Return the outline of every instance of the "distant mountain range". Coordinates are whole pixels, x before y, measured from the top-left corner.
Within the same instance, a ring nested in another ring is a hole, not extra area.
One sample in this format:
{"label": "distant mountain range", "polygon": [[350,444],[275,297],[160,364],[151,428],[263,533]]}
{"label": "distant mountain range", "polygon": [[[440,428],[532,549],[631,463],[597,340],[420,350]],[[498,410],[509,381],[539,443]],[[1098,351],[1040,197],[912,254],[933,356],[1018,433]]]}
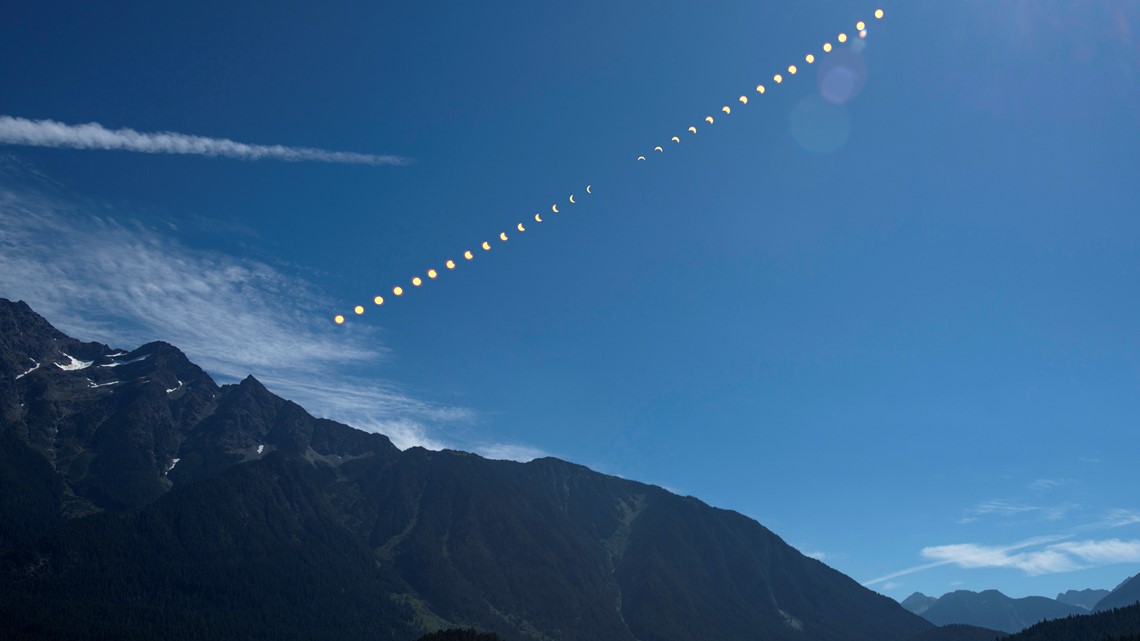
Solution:
{"label": "distant mountain range", "polygon": [[386,437],[308,415],[300,406],[275,396],[253,378],[221,387],[173,346],[158,341],[128,351],[66,337],[24,304],[0,299],[0,615],[7,638],[34,639],[413,639],[437,629],[471,626],[511,641],[687,641],[693,639],[799,641],[908,641],[917,637],[947,641],[981,639],[975,629],[941,629],[792,547],[754,520],[650,485],[619,479],[550,457],[522,464],[453,451],[397,450]]}
{"label": "distant mountain range", "polygon": [[1098,589],[1085,589],[1083,590],[1070,590],[1059,594],[1055,599],[1059,602],[1083,608],[1091,612],[1103,598],[1110,594],[1110,590]]}
{"label": "distant mountain range", "polygon": [[1013,599],[995,590],[977,592],[962,590],[948,593],[937,599],[918,592],[912,594],[900,603],[903,607],[937,625],[960,624],[979,626],[1009,633],[1016,633],[1044,620],[1057,619],[1131,605],[1140,600],[1140,574],[1127,580],[1111,592],[1107,590],[1070,590],[1053,599],[1037,596]]}

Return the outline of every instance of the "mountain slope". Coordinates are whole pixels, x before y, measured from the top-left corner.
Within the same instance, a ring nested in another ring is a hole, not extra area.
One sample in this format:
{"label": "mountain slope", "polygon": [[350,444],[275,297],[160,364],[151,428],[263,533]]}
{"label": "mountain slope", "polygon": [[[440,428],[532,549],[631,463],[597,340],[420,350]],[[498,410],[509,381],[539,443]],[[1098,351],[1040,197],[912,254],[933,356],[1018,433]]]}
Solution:
{"label": "mountain slope", "polygon": [[936,625],[965,624],[1013,633],[1046,619],[1053,619],[1088,612],[1082,608],[1066,604],[1044,597],[1028,597],[1013,599],[995,590],[976,592],[961,590],[945,594],[923,611],[921,616]]}
{"label": "mountain slope", "polygon": [[1140,601],[1140,573],[1123,582],[1097,603],[1094,610],[1098,612],[1116,608],[1129,606]]}
{"label": "mountain slope", "polygon": [[172,346],[156,342],[127,353],[65,337],[24,306],[0,300],[0,418],[0,523],[22,523],[0,529],[0,617],[23,638],[270,638],[407,639],[443,627],[474,626],[512,640],[678,641],[695,638],[819,641],[903,641],[933,628],[929,623],[814,559],[804,557],[767,529],[743,515],[551,458],[521,464],[450,451],[396,450],[387,438],[309,416],[301,407],[275,396],[253,378],[221,388]]}
{"label": "mountain slope", "polygon": [[408,638],[414,634],[409,607],[379,597],[384,580],[368,548],[338,523],[320,488],[322,470],[275,454],[169,495],[138,512],[98,515],[75,521],[41,541],[37,548],[5,558],[5,575],[0,587],[0,615],[15,638],[116,639],[266,638],[287,639]]}

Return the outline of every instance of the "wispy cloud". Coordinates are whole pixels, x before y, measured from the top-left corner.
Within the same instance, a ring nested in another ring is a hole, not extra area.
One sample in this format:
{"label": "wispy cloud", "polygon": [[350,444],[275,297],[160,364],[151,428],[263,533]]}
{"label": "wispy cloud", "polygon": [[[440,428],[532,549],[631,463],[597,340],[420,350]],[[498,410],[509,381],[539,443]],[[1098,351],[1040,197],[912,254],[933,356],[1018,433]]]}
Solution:
{"label": "wispy cloud", "polygon": [[194,361],[227,383],[252,373],[276,393],[297,402],[315,414],[388,435],[401,448],[419,445],[437,450],[449,445],[448,430],[475,423],[473,410],[421,400],[394,383],[352,376],[352,370],[383,362],[387,353],[368,326],[332,328],[329,323],[316,322],[333,304],[321,292],[303,280],[262,262],[191,248],[155,230],[92,213],[90,208],[71,199],[7,185],[4,173],[0,171],[0,296],[24,300],[61,330],[79,338],[127,348],[157,339],[176,344]]}
{"label": "wispy cloud", "polygon": [[1064,486],[1071,485],[1077,482],[1073,479],[1058,478],[1060,479],[1038,479],[1028,484],[1029,489],[1041,491],[1049,490]]}
{"label": "wispy cloud", "polygon": [[[965,511],[964,515],[956,521],[960,524],[967,524],[974,523],[988,516],[994,516],[1007,518],[1016,517],[1028,517],[1033,521],[1054,522],[1062,520],[1082,507],[1073,503],[1065,503],[1057,505],[1045,506],[1029,504],[1016,501],[998,499],[981,502]],[[1065,479],[1056,480],[1046,479],[1040,479],[1029,485],[1035,489],[1044,490],[1073,482]]]}
{"label": "wispy cloud", "polygon": [[540,449],[524,445],[504,443],[495,443],[475,448],[476,452],[486,458],[524,462],[548,456],[547,453]]}
{"label": "wispy cloud", "polygon": [[214,138],[170,132],[140,132],[129,128],[109,129],[96,122],[72,125],[51,120],[32,120],[0,114],[0,143],[31,146],[82,149],[119,150],[147,153],[180,154],[229,157],[247,160],[270,159],[294,162],[306,161],[376,165],[406,165],[410,159],[395,155],[379,155],[277,145],[246,144],[223,138]]}
{"label": "wispy cloud", "polygon": [[815,559],[821,561],[825,560],[828,556],[825,552],[819,551],[813,551],[811,552],[803,552],[804,556]]}
{"label": "wispy cloud", "polygon": [[1009,547],[986,546],[968,543],[926,547],[920,553],[925,558],[956,565],[964,569],[995,568],[1016,568],[1030,575],[1064,572],[1078,569],[1080,565],[1069,556],[1053,548],[1026,552],[1011,553]]}
{"label": "wispy cloud", "polygon": [[961,544],[929,547],[922,550],[922,557],[950,562],[964,569],[991,568],[1014,568],[1031,575],[1066,572],[1091,567],[1121,563],[1140,562],[1140,540],[1107,539],[1103,540],[1067,541],[1047,545],[1042,549],[1010,554],[1010,549],[972,544]]}
{"label": "wispy cloud", "polygon": [[[863,583],[867,587],[892,580],[896,578],[938,567],[956,563],[957,558],[947,554],[930,562],[899,570]],[[1059,541],[1071,537],[1071,535],[1048,535],[1023,540],[1007,546],[990,548],[989,553],[1001,555],[1023,549],[1040,546]],[[922,557],[933,558],[927,555],[927,550],[935,550],[939,548],[954,546],[935,546],[922,549]],[[962,556],[967,557],[967,553],[963,551]]]}
{"label": "wispy cloud", "polygon": [[1117,528],[1136,524],[1140,523],[1140,511],[1132,509],[1118,508],[1114,508],[1110,510],[1099,520],[1080,527],[1079,529],[1092,530]]}
{"label": "wispy cloud", "polygon": [[1001,568],[1014,569],[1032,576],[1066,572],[1112,564],[1140,562],[1140,540],[1111,539],[1071,541],[1072,535],[1051,535],[1029,539],[1008,546],[995,546],[970,543],[931,546],[921,549],[921,556],[930,562],[895,572],[866,582],[865,587],[886,582],[898,577],[945,565],[954,565],[963,569],[984,569]]}

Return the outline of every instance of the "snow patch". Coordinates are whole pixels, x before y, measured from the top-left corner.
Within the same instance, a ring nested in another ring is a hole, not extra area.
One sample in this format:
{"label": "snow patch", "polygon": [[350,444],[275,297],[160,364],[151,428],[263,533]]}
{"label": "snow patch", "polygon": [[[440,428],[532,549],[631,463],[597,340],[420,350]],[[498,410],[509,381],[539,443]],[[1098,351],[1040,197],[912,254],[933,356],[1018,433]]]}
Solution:
{"label": "snow patch", "polygon": [[264,450],[264,446],[263,444],[259,444],[256,451],[258,455],[262,454],[263,450]]}
{"label": "snow patch", "polygon": [[121,381],[113,381],[106,383],[96,384],[91,379],[87,379],[89,384],[89,388],[96,388],[108,386],[121,383]]}
{"label": "snow patch", "polygon": [[97,366],[99,367],[115,367],[139,362],[148,358],[152,355],[147,354],[140,357],[126,361],[118,362],[114,362],[107,364]]}
{"label": "snow patch", "polygon": [[65,371],[74,371],[84,369],[92,365],[94,361],[81,361],[65,353],[62,355],[69,359],[69,363],[65,365],[56,363],[56,366]]}
{"label": "snow patch", "polygon": [[31,373],[38,369],[41,365],[41,364],[33,360],[35,364],[33,367],[20,374],[15,377],[18,380]]}
{"label": "snow patch", "polygon": [[167,389],[166,392],[168,394],[172,393],[180,389],[183,385],[182,381],[178,380],[178,384],[175,388]]}
{"label": "snow patch", "polygon": [[107,357],[109,358],[113,358],[125,355],[128,353],[126,352],[120,352],[122,351],[111,354],[108,354]]}
{"label": "snow patch", "polygon": [[178,463],[181,459],[179,458],[173,458],[171,463],[168,469],[167,468],[167,473],[168,473],[174,469],[174,468]]}

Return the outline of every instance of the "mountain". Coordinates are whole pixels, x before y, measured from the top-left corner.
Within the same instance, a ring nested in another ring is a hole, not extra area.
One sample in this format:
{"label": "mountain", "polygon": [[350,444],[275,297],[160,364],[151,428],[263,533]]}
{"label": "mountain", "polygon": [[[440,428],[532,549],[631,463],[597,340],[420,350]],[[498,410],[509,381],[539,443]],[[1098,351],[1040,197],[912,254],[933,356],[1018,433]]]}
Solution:
{"label": "mountain", "polygon": [[961,590],[948,593],[931,603],[925,595],[918,594],[918,600],[913,597],[907,599],[909,611],[920,613],[915,610],[921,608],[920,616],[937,625],[966,624],[1011,633],[1017,632],[1042,620],[1059,618],[1075,614],[1087,613],[1086,609],[1047,598],[1036,596],[1014,599],[994,590],[979,592]]}
{"label": "mountain", "polygon": [[397,450],[386,437],[308,415],[300,406],[275,396],[254,378],[220,387],[172,345],[154,342],[127,352],[66,337],[23,304],[0,300],[0,618],[14,637],[25,639],[412,639],[434,630],[468,626],[512,640],[678,641],[695,638],[819,641],[908,640],[933,626],[815,559],[805,557],[762,525],[735,512],[552,458],[522,464],[453,451]]}
{"label": "mountain", "polygon": [[1129,606],[1140,601],[1140,574],[1128,578],[1097,603],[1094,610],[1098,612],[1114,608]]}
{"label": "mountain", "polygon": [[1101,600],[1110,593],[1110,591],[1101,589],[1085,589],[1083,590],[1069,590],[1063,593],[1058,594],[1056,600],[1062,603],[1079,607],[1092,611],[1100,600]]}
{"label": "mountain", "polygon": [[1092,614],[1078,615],[1040,623],[1012,636],[1006,637],[1005,641],[1140,641],[1140,603],[1124,608],[1115,608]]}
{"label": "mountain", "polygon": [[1006,638],[1007,634],[999,631],[981,627],[958,624],[950,624],[939,627],[933,628],[913,637],[908,641],[993,641]]}
{"label": "mountain", "polygon": [[921,615],[939,600],[937,598],[928,596],[920,592],[915,592],[901,602],[902,607],[918,615]]}

